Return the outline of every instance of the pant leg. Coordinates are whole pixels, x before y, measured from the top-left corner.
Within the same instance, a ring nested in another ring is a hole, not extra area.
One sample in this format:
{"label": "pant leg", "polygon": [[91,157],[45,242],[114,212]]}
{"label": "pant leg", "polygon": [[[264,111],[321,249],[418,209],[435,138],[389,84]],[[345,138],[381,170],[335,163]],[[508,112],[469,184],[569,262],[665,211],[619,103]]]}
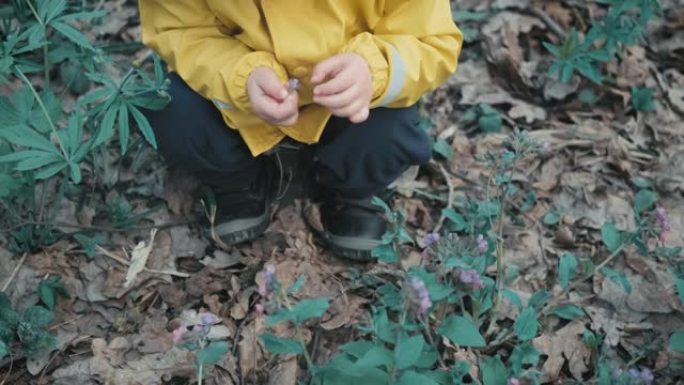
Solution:
{"label": "pant leg", "polygon": [[262,159],[253,157],[238,132],[227,127],[220,113],[213,104],[195,92],[175,73],[169,74],[171,102],[162,111],[144,111],[156,135],[159,151],[170,166],[181,168],[197,176],[201,182],[219,191],[225,190],[241,189],[255,181],[261,167]]}
{"label": "pant leg", "polygon": [[326,127],[320,142],[315,146],[314,153],[317,159],[315,172],[319,183],[328,188],[350,198],[362,198],[381,193],[386,187],[394,181],[410,166],[425,163],[430,160],[432,152],[429,136],[419,127],[420,116],[416,105],[408,108],[399,109],[377,108],[372,110],[368,119],[361,124],[353,124],[347,119],[333,117]]}

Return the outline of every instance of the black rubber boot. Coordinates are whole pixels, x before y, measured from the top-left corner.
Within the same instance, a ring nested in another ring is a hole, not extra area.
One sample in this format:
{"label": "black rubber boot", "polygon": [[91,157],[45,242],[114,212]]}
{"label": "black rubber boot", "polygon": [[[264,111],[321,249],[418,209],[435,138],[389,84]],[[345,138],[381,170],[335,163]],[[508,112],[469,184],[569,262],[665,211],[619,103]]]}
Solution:
{"label": "black rubber boot", "polygon": [[208,224],[207,233],[210,238],[217,238],[227,245],[233,245],[253,240],[262,235],[270,224],[273,212],[276,195],[274,184],[274,168],[271,162],[264,162],[264,166],[260,171],[258,176],[249,184],[226,187],[214,192],[214,198],[216,210],[213,227]]}
{"label": "black rubber boot", "polygon": [[321,208],[321,218],[324,229],[322,236],[334,255],[358,261],[369,261],[373,259],[371,254],[373,249],[381,244],[381,239],[387,230],[387,222],[381,209],[371,204],[371,198],[357,199],[343,198],[333,194],[324,198]]}

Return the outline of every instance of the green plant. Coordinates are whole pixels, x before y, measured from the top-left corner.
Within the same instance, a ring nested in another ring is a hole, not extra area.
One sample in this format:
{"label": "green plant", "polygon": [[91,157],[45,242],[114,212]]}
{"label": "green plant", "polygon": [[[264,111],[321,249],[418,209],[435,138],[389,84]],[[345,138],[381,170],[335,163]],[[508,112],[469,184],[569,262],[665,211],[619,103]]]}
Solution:
{"label": "green plant", "polygon": [[[155,148],[156,141],[142,109],[160,110],[168,102],[167,85],[162,65],[156,57],[152,58],[153,77],[149,75],[141,63],[117,63],[98,42],[92,42],[74,23],[95,23],[107,14],[97,6],[85,1],[15,0],[0,13],[0,83],[12,84],[10,93],[0,97],[0,222],[3,228],[9,228],[12,252],[30,252],[53,243],[61,236],[54,226],[54,221],[65,194],[84,182],[93,185],[99,182],[109,183],[110,146],[117,144],[122,158],[131,147],[132,127],[137,127],[144,140]],[[114,226],[131,226],[130,217],[125,220],[118,217]],[[75,103],[64,103],[69,91],[78,98]],[[117,75],[122,68],[127,68],[124,76]]]}
{"label": "green plant", "polygon": [[28,308],[21,315],[16,311],[7,295],[0,293],[0,359],[7,355],[16,356],[21,353],[29,357],[40,352],[50,351],[56,347],[56,339],[48,332],[47,327],[54,321],[54,315],[52,310],[54,306],[54,293],[49,294],[50,288],[56,288],[61,295],[68,296],[66,290],[57,278],[51,278],[46,281],[41,282],[39,289],[43,303],[47,300],[46,307],[35,305]]}
{"label": "green plant", "polygon": [[[304,282],[299,281],[285,291],[276,280],[274,267],[267,267],[262,274],[259,292],[268,302],[256,306],[258,311],[267,313],[269,326],[289,321],[294,327],[293,338],[285,338],[271,334],[262,335],[262,343],[274,353],[302,355],[307,363],[307,382],[312,385],[339,385],[362,381],[371,385],[457,385],[475,383],[486,385],[528,385],[541,383],[542,352],[533,341],[548,332],[545,328],[587,318],[582,301],[573,301],[569,293],[587,280],[600,275],[629,290],[631,285],[625,273],[611,266],[627,247],[633,247],[645,256],[677,258],[681,253],[680,249],[667,248],[664,243],[671,226],[667,212],[657,205],[657,195],[644,184],[635,194],[633,212],[637,226],[631,231],[618,230],[611,222],[604,225],[601,233],[603,246],[597,259],[567,251],[559,255],[555,281],[561,290],[554,292],[542,287],[524,301],[510,286],[518,276],[518,270],[506,259],[506,226],[515,225],[528,204],[536,199],[528,184],[513,178],[519,167],[533,157],[547,153],[547,147],[534,142],[524,133],[516,133],[503,143],[503,148],[483,156],[480,160],[488,165],[489,175],[488,182],[482,192],[458,199],[443,214],[448,220],[445,233],[429,233],[421,241],[423,258],[417,266],[406,269],[398,265],[407,248],[415,244],[403,224],[403,214],[376,198],[375,203],[382,208],[390,222],[389,230],[374,255],[383,263],[398,266],[390,272],[355,276],[359,287],[372,295],[368,317],[356,329],[355,338],[341,346],[337,355],[322,365],[312,356],[300,331],[307,321],[323,316],[327,308],[328,299],[307,299],[299,302],[292,296]],[[602,385],[647,385],[653,383],[654,374],[647,368],[638,366],[645,355],[636,351],[627,364],[620,366],[606,357],[615,356],[599,331],[584,327],[583,344],[592,351],[593,382]],[[453,353],[469,349],[477,360],[468,363],[455,358]],[[670,338],[670,349],[681,350],[684,338],[680,332]],[[684,292],[684,268],[673,271],[679,280],[680,292]],[[504,303],[516,313],[512,322],[503,316]],[[655,342],[642,350],[651,351],[663,348]],[[560,218],[549,218],[547,222],[553,226]],[[472,371],[470,365],[478,365],[479,371]]]}
{"label": "green plant", "polygon": [[209,313],[204,313],[199,315],[199,323],[192,325],[183,324],[173,331],[173,340],[185,349],[196,352],[195,357],[195,363],[197,370],[198,385],[202,385],[204,378],[204,369],[206,365],[211,365],[215,364],[221,360],[227,352],[229,348],[228,342],[223,340],[213,340],[210,335],[213,325],[220,323],[220,319],[216,315]]}
{"label": "green plant", "polygon": [[596,2],[609,6],[603,19],[594,22],[583,38],[575,28],[570,32],[562,43],[558,45],[544,43],[545,48],[554,56],[554,61],[549,70],[549,75],[556,76],[564,83],[568,83],[576,72],[597,84],[603,83],[602,64],[614,60],[623,47],[635,44],[641,39],[648,24],[654,17],[661,15],[662,9],[658,0],[601,0]]}

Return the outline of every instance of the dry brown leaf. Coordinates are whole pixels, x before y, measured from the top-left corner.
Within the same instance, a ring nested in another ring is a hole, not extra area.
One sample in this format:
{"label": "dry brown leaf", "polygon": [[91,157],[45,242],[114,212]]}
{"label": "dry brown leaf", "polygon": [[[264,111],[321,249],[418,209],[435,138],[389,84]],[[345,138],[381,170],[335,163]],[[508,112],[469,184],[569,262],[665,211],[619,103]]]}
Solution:
{"label": "dry brown leaf", "polygon": [[542,382],[548,382],[555,381],[559,378],[561,370],[566,363],[572,376],[577,380],[581,380],[583,376],[589,369],[591,351],[581,339],[586,328],[581,320],[577,320],[570,323],[554,333],[547,333],[534,339],[533,343],[535,347],[548,357],[542,366]]}
{"label": "dry brown leaf", "polygon": [[129,268],[126,274],[124,285],[125,288],[129,288],[137,278],[138,274],[144,270],[146,266],[148,258],[154,246],[154,240],[158,230],[153,229],[150,234],[150,241],[147,243],[141,242],[133,249]]}
{"label": "dry brown leaf", "polygon": [[240,362],[240,369],[243,376],[246,377],[255,370],[263,359],[264,355],[260,345],[259,336],[264,333],[265,329],[264,321],[263,317],[256,317],[253,321],[246,324],[242,329],[240,336],[240,341],[238,342]]}
{"label": "dry brown leaf", "polygon": [[321,327],[326,330],[335,330],[347,326],[352,326],[355,322],[359,311],[362,305],[368,303],[368,299],[354,295],[349,296],[339,296],[333,301],[330,307],[329,313],[332,314],[331,318],[321,324]]}
{"label": "dry brown leaf", "polygon": [[268,385],[297,385],[297,375],[298,371],[297,358],[295,357],[290,357],[292,358],[280,360],[275,367],[270,370],[269,377]]}

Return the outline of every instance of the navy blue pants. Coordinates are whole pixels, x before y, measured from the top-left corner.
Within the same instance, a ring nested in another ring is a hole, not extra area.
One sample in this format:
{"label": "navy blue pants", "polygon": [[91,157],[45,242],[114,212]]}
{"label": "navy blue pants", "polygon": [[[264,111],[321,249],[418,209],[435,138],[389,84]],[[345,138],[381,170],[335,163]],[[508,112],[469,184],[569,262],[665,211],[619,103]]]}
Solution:
{"label": "navy blue pants", "polygon": [[[419,115],[417,106],[400,109],[377,108],[372,110],[367,121],[355,125],[347,119],[333,117],[326,126],[320,142],[307,147],[315,160],[314,169],[318,182],[324,187],[346,196],[360,198],[378,194],[396,179],[409,166],[428,162],[431,156],[430,138],[419,126]],[[265,163],[265,156],[253,157],[238,132],[227,127],[215,106],[195,92],[176,74],[170,74],[170,92],[172,100],[164,110],[146,112],[157,138],[159,150],[169,165],[182,168],[194,174],[206,185],[224,191],[250,184],[260,175]]]}

